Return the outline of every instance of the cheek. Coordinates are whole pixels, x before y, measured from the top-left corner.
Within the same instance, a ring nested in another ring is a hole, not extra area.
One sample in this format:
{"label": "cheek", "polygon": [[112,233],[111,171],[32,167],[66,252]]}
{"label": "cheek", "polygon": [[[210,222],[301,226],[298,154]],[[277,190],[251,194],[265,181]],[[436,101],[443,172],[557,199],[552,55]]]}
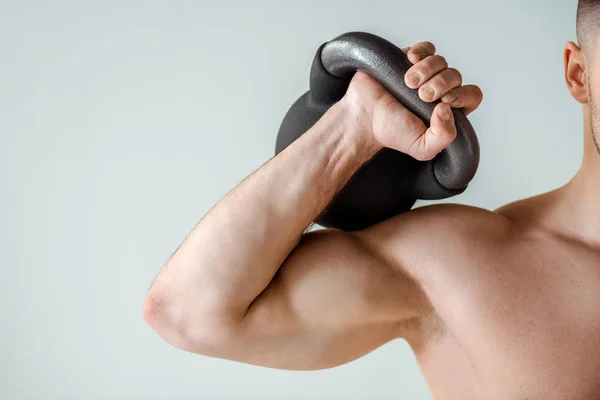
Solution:
{"label": "cheek", "polygon": [[[587,80],[587,95],[591,113],[597,115],[598,101],[600,98],[600,71],[597,71],[597,67],[593,69],[595,70],[591,70],[589,75],[586,80]],[[597,62],[596,66],[600,64]]]}
{"label": "cheek", "polygon": [[593,63],[593,67],[589,71],[589,76],[587,80],[589,87],[588,89],[592,98],[598,99],[600,95],[600,58]]}
{"label": "cheek", "polygon": [[590,77],[588,81],[588,91],[591,99],[598,99],[600,95],[600,83],[599,79],[600,75],[594,71],[594,72]]}

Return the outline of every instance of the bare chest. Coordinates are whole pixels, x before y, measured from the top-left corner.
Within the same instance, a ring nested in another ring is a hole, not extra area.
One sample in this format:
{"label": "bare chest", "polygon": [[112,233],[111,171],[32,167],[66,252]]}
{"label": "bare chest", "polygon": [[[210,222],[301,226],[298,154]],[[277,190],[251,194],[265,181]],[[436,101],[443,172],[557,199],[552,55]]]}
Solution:
{"label": "bare chest", "polygon": [[437,399],[442,400],[464,399],[507,400],[585,400],[600,399],[600,255],[587,252],[554,252],[548,248],[544,254],[534,251],[522,251],[504,259],[495,257],[485,266],[462,275],[462,285],[453,282],[453,289],[444,287],[445,299],[433,297],[443,323],[434,332],[427,344],[416,352],[423,371]]}

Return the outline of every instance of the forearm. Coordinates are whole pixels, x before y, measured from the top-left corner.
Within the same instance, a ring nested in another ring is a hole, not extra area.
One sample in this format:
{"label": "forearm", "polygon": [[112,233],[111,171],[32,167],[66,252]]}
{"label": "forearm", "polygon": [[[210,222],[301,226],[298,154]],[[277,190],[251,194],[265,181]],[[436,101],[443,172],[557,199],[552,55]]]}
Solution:
{"label": "forearm", "polygon": [[252,302],[268,285],[283,262],[298,243],[304,231],[321,212],[355,172],[379,150],[379,146],[352,118],[343,104],[338,103],[308,132],[242,182],[223,198],[198,224],[167,263],[155,285],[171,285],[171,298],[166,302],[185,304],[185,308],[197,315],[214,318],[241,318]]}

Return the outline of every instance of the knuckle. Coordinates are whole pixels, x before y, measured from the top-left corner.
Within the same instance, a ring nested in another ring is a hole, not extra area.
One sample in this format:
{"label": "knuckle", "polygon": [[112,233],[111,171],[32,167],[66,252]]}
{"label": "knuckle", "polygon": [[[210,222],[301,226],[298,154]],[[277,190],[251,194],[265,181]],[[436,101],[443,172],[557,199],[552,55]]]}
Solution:
{"label": "knuckle", "polygon": [[431,42],[429,41],[425,41],[424,43],[423,41],[423,46],[427,49],[433,54],[435,53],[436,49],[435,45]]}
{"label": "knuckle", "polygon": [[434,57],[436,57],[436,61],[440,64],[439,65],[444,67],[445,68],[449,67],[448,66],[448,63],[446,58],[444,56],[438,55]]}
{"label": "knuckle", "polygon": [[463,77],[460,71],[459,71],[455,68],[449,68],[448,71],[450,72],[448,72],[453,78],[455,80],[461,84],[462,84],[463,78]]}
{"label": "knuckle", "polygon": [[435,88],[437,90],[448,87],[451,81],[450,77],[446,74],[439,74],[433,79],[431,83]]}
{"label": "knuckle", "polygon": [[439,56],[430,56],[423,60],[419,66],[421,73],[426,76],[430,76],[432,75],[440,69],[439,66],[441,63],[440,59],[439,61]]}
{"label": "knuckle", "polygon": [[483,99],[483,93],[480,87],[478,86],[474,86],[474,90],[475,94],[480,101]]}
{"label": "knuckle", "polygon": [[418,65],[414,66],[414,72],[418,73],[422,76],[426,78],[428,78],[431,70],[429,66],[427,64],[427,60],[423,61],[421,61]]}
{"label": "knuckle", "polygon": [[448,64],[445,58],[436,54],[435,56],[431,56],[426,59],[423,63],[423,67],[430,76],[444,71],[448,68]]}
{"label": "knuckle", "polygon": [[409,53],[412,53],[419,57],[420,60],[424,60],[430,56],[435,54],[436,49],[433,43],[425,41],[426,42],[420,42],[416,44],[410,48]]}
{"label": "knuckle", "polygon": [[422,48],[421,48],[416,51],[416,52],[418,56],[421,61],[428,59],[430,56],[426,49]]}
{"label": "knuckle", "polygon": [[446,74],[439,74],[431,79],[428,85],[434,89],[435,93],[439,96],[445,95],[449,90],[456,86],[455,81],[456,80]]}
{"label": "knuckle", "polygon": [[409,48],[409,53],[415,54],[419,55],[422,50],[421,46],[417,44]]}

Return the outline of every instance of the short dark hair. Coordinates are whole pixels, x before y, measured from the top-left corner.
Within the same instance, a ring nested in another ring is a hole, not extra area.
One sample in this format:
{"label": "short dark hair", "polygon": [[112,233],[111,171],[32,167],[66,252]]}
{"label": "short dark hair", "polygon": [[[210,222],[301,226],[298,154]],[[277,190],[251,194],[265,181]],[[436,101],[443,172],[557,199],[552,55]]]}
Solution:
{"label": "short dark hair", "polygon": [[599,36],[597,36],[600,26],[600,0],[579,0],[577,11],[577,37],[579,44],[585,51],[593,49],[593,41]]}

